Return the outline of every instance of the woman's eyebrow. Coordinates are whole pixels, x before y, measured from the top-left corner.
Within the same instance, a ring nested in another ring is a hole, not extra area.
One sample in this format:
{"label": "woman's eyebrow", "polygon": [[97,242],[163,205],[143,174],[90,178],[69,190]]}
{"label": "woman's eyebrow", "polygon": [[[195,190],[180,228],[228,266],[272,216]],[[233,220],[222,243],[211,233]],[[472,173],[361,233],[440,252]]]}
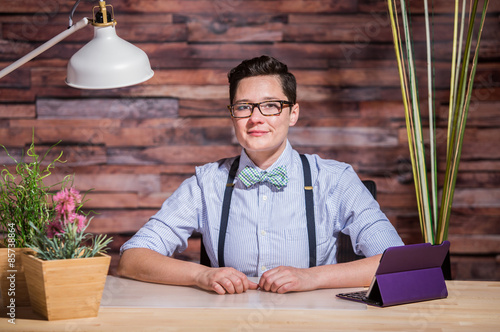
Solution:
{"label": "woman's eyebrow", "polygon": [[[281,100],[281,99],[277,97],[273,97],[269,96],[270,97],[266,97],[261,101],[259,102],[272,101],[277,100]],[[235,101],[235,103],[242,102],[246,103],[250,103],[250,100],[248,99],[239,99]]]}

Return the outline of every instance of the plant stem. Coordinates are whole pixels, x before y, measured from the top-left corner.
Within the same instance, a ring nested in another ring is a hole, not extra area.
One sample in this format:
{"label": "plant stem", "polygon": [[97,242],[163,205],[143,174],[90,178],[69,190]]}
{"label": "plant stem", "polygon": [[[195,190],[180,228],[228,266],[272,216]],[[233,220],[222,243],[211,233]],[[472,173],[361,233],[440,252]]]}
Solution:
{"label": "plant stem", "polygon": [[478,1],[475,0],[472,10],[471,15],[465,51],[466,55],[462,67],[459,87],[461,87],[459,94],[461,101],[457,108],[456,112],[459,116],[453,126],[452,137],[453,146],[449,149],[451,150],[447,158],[447,162],[444,187],[438,227],[437,238],[439,244],[448,237],[447,236],[452,204],[459,165],[467,117],[470,104],[473,84],[477,67],[480,42],[485,20],[489,0],[484,1],[480,27],[478,34],[471,72],[467,82],[464,77],[469,61],[474,20],[476,14]]}
{"label": "plant stem", "polygon": [[432,214],[433,228],[434,234],[437,230],[438,210],[437,197],[437,175],[436,152],[435,128],[434,119],[433,88],[433,78],[431,48],[431,39],[429,23],[429,18],[428,1],[424,0],[425,23],[426,39],[427,63],[427,72],[428,102],[429,132],[430,152],[431,184]]}

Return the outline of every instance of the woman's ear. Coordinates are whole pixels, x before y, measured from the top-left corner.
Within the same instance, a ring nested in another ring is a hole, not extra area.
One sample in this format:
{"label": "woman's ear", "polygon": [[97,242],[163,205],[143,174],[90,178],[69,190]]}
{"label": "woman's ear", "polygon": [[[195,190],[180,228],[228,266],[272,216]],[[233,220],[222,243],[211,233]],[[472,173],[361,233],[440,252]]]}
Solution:
{"label": "woman's ear", "polygon": [[295,125],[297,122],[299,117],[300,109],[299,104],[297,103],[293,105],[290,112],[290,120],[289,125],[290,127]]}

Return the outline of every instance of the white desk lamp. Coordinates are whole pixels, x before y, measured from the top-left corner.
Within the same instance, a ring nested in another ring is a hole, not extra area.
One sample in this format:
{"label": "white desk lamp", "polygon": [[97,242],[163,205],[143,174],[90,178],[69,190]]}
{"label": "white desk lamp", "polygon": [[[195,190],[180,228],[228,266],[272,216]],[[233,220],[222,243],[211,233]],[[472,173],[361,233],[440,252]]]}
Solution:
{"label": "white desk lamp", "polygon": [[[124,87],[141,83],[151,78],[153,74],[148,58],[145,52],[117,36],[115,29],[116,23],[112,6],[106,5],[105,1],[99,0],[99,6],[93,7],[93,19],[84,18],[73,25],[72,16],[81,0],[77,0],[70,14],[70,27],[4,69],[0,71],[0,79],[72,34],[90,24],[94,26],[94,38],[77,52],[73,55],[68,64],[66,82],[69,86],[82,89],[107,89]],[[111,7],[111,12],[107,11],[107,7]]]}

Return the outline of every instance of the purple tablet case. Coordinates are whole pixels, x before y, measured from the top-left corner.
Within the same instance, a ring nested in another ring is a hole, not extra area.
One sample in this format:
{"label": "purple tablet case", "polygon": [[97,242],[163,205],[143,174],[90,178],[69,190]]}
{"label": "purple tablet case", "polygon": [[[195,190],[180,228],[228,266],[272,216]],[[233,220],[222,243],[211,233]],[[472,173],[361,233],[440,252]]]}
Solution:
{"label": "purple tablet case", "polygon": [[384,252],[371,285],[363,302],[369,304],[383,307],[401,304],[442,298],[446,298],[448,294],[445,281],[441,267],[450,247],[449,241],[445,241],[439,245],[432,245],[428,243],[416,244],[389,248]]}

